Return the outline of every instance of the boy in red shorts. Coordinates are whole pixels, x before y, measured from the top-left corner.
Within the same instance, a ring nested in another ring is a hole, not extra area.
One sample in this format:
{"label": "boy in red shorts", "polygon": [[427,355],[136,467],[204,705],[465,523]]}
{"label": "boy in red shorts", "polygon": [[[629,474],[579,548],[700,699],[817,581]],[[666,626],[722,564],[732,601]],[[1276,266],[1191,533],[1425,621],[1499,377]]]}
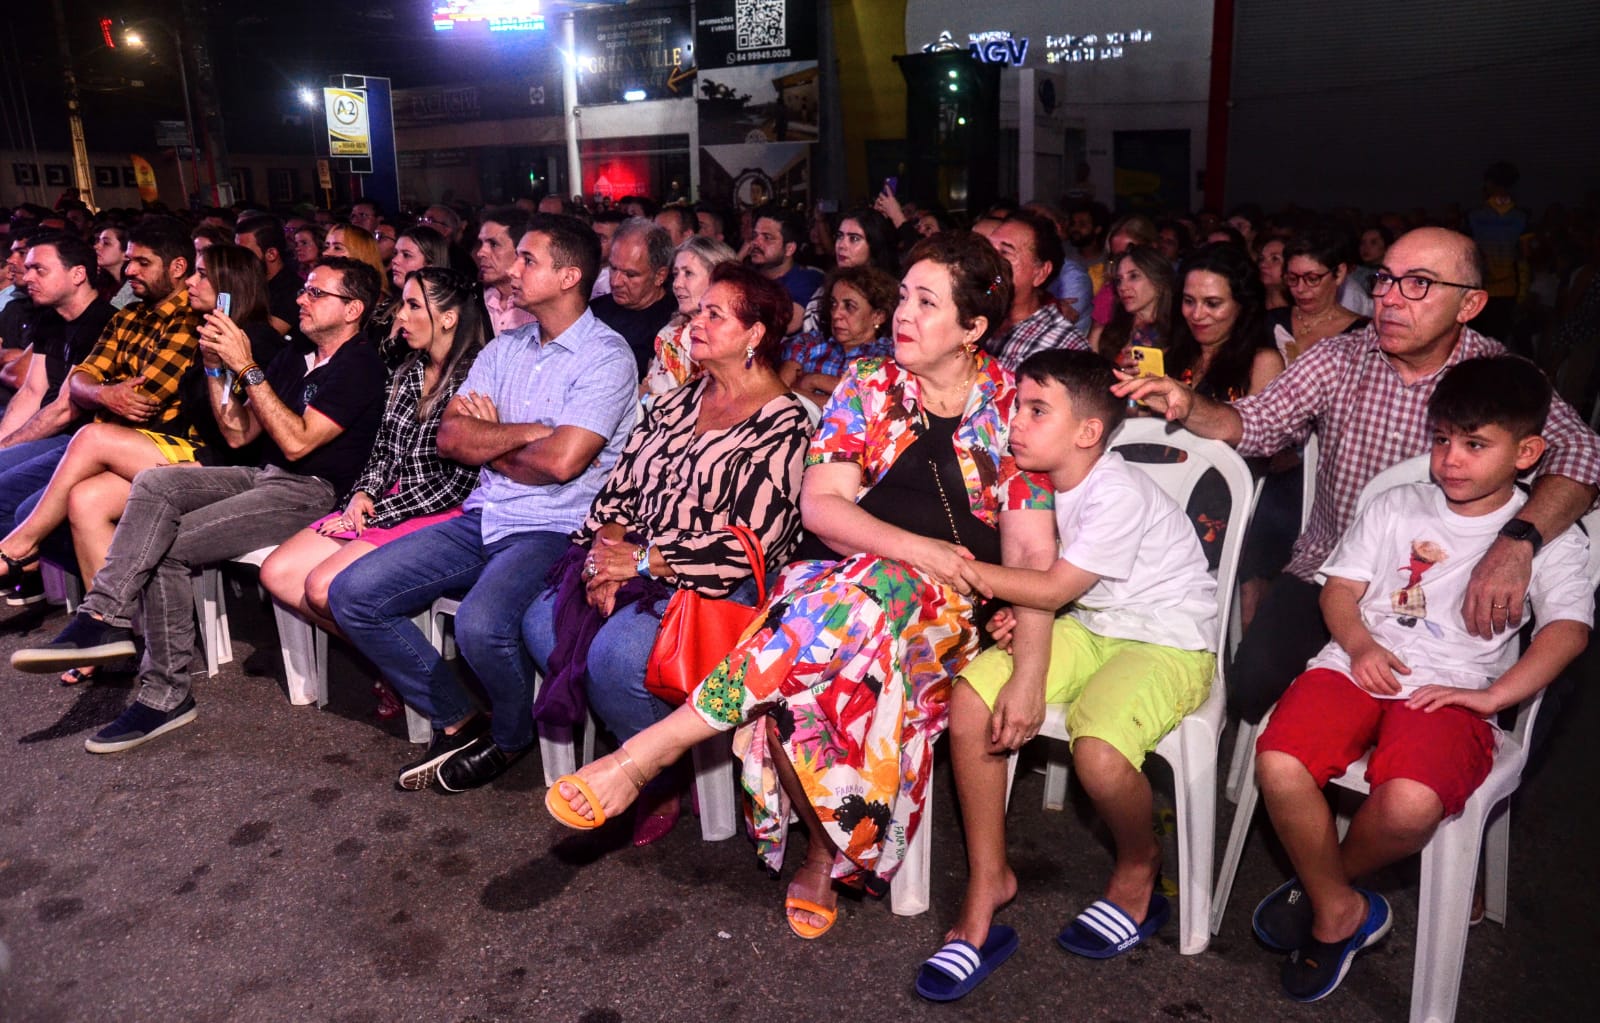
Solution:
{"label": "boy in red shorts", "polygon": [[[1281,971],[1284,990],[1300,1002],[1321,999],[1336,989],[1357,953],[1381,940],[1392,924],[1391,910],[1383,897],[1350,882],[1423,849],[1442,820],[1458,813],[1490,771],[1497,743],[1493,716],[1541,691],[1585,647],[1593,614],[1593,594],[1586,577],[1588,541],[1575,526],[1546,543],[1516,515],[1526,499],[1515,478],[1538,462],[1545,447],[1539,435],[1551,401],[1551,387],[1535,365],[1512,355],[1465,360],[1446,372],[1430,401],[1432,482],[1401,485],[1381,494],[1359,515],[1320,572],[1326,579],[1319,604],[1333,638],[1280,699],[1257,745],[1256,771],[1265,805],[1298,876],[1268,896],[1255,911],[1255,931],[1265,944],[1292,953]],[[1488,640],[1470,635],[1458,611],[1473,568],[1501,531],[1534,544],[1534,556],[1527,596],[1503,610],[1508,627]],[[1366,776],[1372,790],[1341,844],[1321,787],[1373,747]],[[1539,626],[1525,652],[1517,656],[1517,635],[1531,614]]]}

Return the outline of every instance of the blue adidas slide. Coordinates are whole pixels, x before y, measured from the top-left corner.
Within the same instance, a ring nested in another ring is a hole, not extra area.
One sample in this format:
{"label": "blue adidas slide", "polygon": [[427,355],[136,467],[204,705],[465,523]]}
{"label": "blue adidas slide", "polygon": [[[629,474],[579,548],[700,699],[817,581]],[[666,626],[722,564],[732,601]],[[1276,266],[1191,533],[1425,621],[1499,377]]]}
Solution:
{"label": "blue adidas slide", "polygon": [[1098,900],[1079,914],[1057,937],[1058,944],[1067,951],[1092,959],[1108,959],[1121,954],[1138,945],[1157,932],[1170,918],[1171,908],[1167,899],[1158,892],[1152,892],[1144,922],[1137,925],[1126,911],[1107,900]]}
{"label": "blue adidas slide", "polygon": [[961,939],[949,942],[922,964],[914,987],[919,995],[931,1001],[944,1002],[960,999],[975,988],[1015,952],[1019,944],[1018,936],[1012,928],[995,924],[990,930],[981,949]]}
{"label": "blue adidas slide", "polygon": [[1312,939],[1291,954],[1282,967],[1281,978],[1285,992],[1293,999],[1303,1002],[1317,1001],[1332,993],[1342,981],[1358,953],[1374,945],[1388,933],[1392,925],[1392,911],[1386,900],[1376,893],[1358,888],[1357,892],[1367,900],[1368,912],[1353,934],[1343,942],[1325,943]]}

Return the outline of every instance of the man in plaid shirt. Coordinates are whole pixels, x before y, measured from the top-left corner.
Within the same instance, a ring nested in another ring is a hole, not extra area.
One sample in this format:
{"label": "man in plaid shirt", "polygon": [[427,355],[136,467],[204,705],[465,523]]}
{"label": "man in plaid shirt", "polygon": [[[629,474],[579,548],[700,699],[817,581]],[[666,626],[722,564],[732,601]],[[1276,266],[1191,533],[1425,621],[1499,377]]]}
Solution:
{"label": "man in plaid shirt", "polygon": [[[71,369],[57,399],[49,402],[6,438],[0,454],[0,522],[11,523],[20,509],[30,509],[61,461],[72,434],[88,411],[98,421],[120,424],[193,442],[189,426],[180,418],[179,383],[196,356],[199,317],[190,307],[184,282],[194,267],[194,249],[186,226],[172,218],[150,218],[131,230],[126,249],[126,277],[140,301],[113,315],[86,358]],[[43,589],[36,572],[22,576],[30,591],[15,598],[24,601]]]}
{"label": "man in plaid shirt", "polygon": [[[1372,326],[1319,342],[1260,393],[1229,405],[1204,398],[1170,377],[1149,377],[1119,383],[1114,393],[1139,400],[1200,435],[1225,440],[1247,456],[1269,455],[1318,431],[1321,451],[1312,510],[1287,569],[1274,583],[1242,640],[1229,681],[1230,708],[1246,721],[1258,721],[1329,638],[1319,607],[1320,590],[1314,576],[1351,522],[1359,492],[1379,471],[1428,450],[1426,405],[1443,370],[1466,359],[1504,353],[1503,345],[1466,327],[1487,301],[1482,255],[1469,237],[1439,228],[1422,228],[1402,236],[1388,251],[1371,284],[1376,310]],[[1548,446],[1529,500],[1476,565],[1461,612],[1472,635],[1496,635],[1520,620],[1534,555],[1545,539],[1559,535],[1591,507],[1600,488],[1600,441],[1568,404],[1555,398],[1543,434]]]}
{"label": "man in plaid shirt", "polygon": [[1048,218],[1028,210],[1019,210],[996,228],[989,240],[1012,268],[1013,302],[1005,322],[989,343],[989,350],[1009,370],[1014,372],[1021,363],[1036,352],[1059,348],[1088,350],[1088,342],[1061,310],[1047,289],[1057,276],[1065,259],[1064,248],[1052,222]]}

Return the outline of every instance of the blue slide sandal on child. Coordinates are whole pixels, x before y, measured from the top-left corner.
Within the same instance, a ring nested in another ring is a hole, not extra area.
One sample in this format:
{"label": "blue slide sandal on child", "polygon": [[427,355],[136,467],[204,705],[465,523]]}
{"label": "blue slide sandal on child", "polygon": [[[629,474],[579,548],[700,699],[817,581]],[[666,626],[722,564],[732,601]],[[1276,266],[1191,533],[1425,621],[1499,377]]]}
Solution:
{"label": "blue slide sandal on child", "polygon": [[963,997],[975,988],[1014,953],[1020,942],[1013,928],[995,924],[990,930],[981,949],[959,939],[946,944],[921,966],[915,984],[916,993],[929,1000],[939,1002],[952,1001]]}
{"label": "blue slide sandal on child", "polygon": [[1167,898],[1156,892],[1151,895],[1144,922],[1137,925],[1128,913],[1115,904],[1103,899],[1097,901],[1080,913],[1057,937],[1058,944],[1067,951],[1092,959],[1108,959],[1121,954],[1138,945],[1157,932],[1170,918],[1171,908]]}

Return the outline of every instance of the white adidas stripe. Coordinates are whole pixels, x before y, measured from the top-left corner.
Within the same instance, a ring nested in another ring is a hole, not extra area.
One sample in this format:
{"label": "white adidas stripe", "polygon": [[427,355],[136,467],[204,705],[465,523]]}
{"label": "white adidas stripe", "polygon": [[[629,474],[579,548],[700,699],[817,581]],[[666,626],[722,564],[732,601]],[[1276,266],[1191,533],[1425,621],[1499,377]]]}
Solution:
{"label": "white adidas stripe", "polygon": [[976,950],[968,945],[951,942],[944,947],[937,953],[928,959],[926,964],[945,973],[958,982],[965,980],[981,965],[981,959]]}
{"label": "white adidas stripe", "polygon": [[1109,944],[1117,945],[1138,935],[1138,929],[1131,919],[1116,906],[1103,900],[1099,900],[1083,911],[1078,918],[1080,922],[1093,931]]}

